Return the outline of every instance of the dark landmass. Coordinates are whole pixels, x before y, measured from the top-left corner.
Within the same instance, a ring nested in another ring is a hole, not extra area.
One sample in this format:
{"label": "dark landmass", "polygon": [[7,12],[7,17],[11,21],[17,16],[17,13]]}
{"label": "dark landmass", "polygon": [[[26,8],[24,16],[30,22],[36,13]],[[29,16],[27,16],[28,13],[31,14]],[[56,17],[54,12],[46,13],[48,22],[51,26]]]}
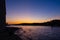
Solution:
{"label": "dark landmass", "polygon": [[4,25],[9,26],[11,26],[7,23]]}
{"label": "dark landmass", "polygon": [[8,27],[3,27],[5,28],[0,28],[0,40],[23,40],[21,38],[14,34],[15,31],[19,29],[20,28]]}
{"label": "dark landmass", "polygon": [[47,22],[41,23],[27,23],[15,24],[12,25],[23,25],[23,26],[27,25],[38,26],[60,26],[60,20],[52,20]]}

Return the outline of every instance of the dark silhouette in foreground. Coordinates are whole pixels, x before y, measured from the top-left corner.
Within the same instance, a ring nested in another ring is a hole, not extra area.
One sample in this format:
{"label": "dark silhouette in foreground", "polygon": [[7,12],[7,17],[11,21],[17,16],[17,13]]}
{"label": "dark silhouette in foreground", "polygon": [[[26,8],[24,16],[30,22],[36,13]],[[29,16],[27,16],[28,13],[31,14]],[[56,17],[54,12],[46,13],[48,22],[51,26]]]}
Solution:
{"label": "dark silhouette in foreground", "polygon": [[37,26],[56,26],[54,27],[59,26],[60,26],[60,20],[52,20],[47,22],[41,23],[27,23],[15,24],[13,25],[24,25],[22,26],[27,25],[30,26],[28,25]]}
{"label": "dark silhouette in foreground", "polygon": [[0,28],[0,40],[22,40],[22,39],[18,37],[18,36],[13,33],[17,30],[18,30],[18,28],[10,27],[6,27],[4,28]]}
{"label": "dark silhouette in foreground", "polygon": [[18,28],[8,27],[6,27],[6,20],[5,19],[6,15],[5,17],[6,13],[5,2],[5,0],[0,0],[0,40],[21,40],[21,38],[20,38],[16,35],[14,33],[17,29],[18,31]]}

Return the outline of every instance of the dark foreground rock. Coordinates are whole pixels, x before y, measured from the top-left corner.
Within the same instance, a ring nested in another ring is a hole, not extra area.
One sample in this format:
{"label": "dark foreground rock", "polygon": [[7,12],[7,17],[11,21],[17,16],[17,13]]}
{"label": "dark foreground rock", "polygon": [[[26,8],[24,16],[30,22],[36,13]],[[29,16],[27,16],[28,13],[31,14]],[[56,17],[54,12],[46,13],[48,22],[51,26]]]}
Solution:
{"label": "dark foreground rock", "polygon": [[18,30],[18,28],[10,27],[9,28],[7,27],[3,28],[0,28],[0,40],[22,40],[22,39],[18,37],[18,36],[13,33],[17,30]]}

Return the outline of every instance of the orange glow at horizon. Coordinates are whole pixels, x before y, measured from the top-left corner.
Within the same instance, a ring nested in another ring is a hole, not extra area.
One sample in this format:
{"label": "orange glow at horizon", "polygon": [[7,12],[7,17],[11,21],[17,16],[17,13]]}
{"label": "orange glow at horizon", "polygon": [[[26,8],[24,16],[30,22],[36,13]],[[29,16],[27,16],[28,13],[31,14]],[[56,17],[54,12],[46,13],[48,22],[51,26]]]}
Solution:
{"label": "orange glow at horizon", "polygon": [[[43,23],[43,22],[46,22],[52,20],[53,18],[58,18],[58,17],[53,17],[48,19],[34,19],[28,16],[29,17],[25,16],[25,17],[21,17],[20,19],[19,17],[15,17],[15,18],[6,18],[6,23],[8,23],[8,24],[20,24],[20,23]],[[60,16],[59,17],[60,17]]]}
{"label": "orange glow at horizon", "polygon": [[21,20],[17,20],[9,21],[11,20],[7,21],[5,21],[9,24],[14,24],[25,23],[41,23],[46,22],[51,20],[47,19],[49,20],[38,20],[26,19],[23,20],[22,18]]}

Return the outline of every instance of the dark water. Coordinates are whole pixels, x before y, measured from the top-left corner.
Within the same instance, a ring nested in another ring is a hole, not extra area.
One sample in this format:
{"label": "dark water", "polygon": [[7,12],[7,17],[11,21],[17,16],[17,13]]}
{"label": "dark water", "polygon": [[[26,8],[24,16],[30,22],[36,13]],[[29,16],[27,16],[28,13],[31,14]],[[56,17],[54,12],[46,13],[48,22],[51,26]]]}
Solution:
{"label": "dark water", "polygon": [[[17,27],[21,28],[14,33],[24,40],[60,40],[60,27],[56,27],[44,26],[14,26],[13,27]],[[11,27],[13,26],[11,26],[9,26]]]}

